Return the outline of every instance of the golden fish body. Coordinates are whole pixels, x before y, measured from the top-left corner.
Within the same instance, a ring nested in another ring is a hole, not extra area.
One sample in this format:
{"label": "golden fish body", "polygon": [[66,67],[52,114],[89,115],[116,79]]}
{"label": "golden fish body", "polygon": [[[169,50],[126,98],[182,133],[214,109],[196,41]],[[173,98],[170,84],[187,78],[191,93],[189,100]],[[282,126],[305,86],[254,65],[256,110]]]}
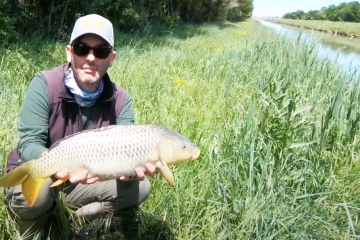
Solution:
{"label": "golden fish body", "polygon": [[[199,148],[188,139],[180,134],[162,126],[154,125],[114,125],[92,130],[88,130],[65,137],[57,142],[37,159],[24,163],[7,174],[0,181],[0,186],[5,187],[10,187],[22,184],[23,195],[30,206],[34,204],[45,179],[64,169],[68,169],[71,177],[85,169],[89,172],[88,177],[99,177],[100,181],[115,179],[122,175],[127,176],[135,176],[135,168],[140,167],[145,171],[145,165],[149,162],[157,165],[168,182],[174,187],[174,180],[171,172],[167,165],[174,164],[188,160],[194,160],[199,157],[200,152]],[[69,178],[57,180],[52,186],[56,186],[68,180]]]}

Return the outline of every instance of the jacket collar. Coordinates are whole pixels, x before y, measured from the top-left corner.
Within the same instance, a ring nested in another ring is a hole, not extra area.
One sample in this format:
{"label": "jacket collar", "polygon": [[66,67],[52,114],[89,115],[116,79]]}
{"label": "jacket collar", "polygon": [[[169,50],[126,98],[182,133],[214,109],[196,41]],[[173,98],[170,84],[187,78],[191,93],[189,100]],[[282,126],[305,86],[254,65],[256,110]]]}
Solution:
{"label": "jacket collar", "polygon": [[[116,95],[115,91],[116,89],[113,82],[111,82],[111,81],[108,74],[106,72],[102,79],[104,83],[104,87],[102,92],[99,97],[98,101],[103,102],[111,101],[111,100],[115,99],[115,95]],[[63,80],[62,88],[60,91],[60,98],[65,100],[66,101],[71,102],[75,102],[75,100],[74,96],[65,85],[64,81]],[[63,65],[63,76],[65,76],[65,73],[69,67],[71,67],[70,63],[68,63]]]}

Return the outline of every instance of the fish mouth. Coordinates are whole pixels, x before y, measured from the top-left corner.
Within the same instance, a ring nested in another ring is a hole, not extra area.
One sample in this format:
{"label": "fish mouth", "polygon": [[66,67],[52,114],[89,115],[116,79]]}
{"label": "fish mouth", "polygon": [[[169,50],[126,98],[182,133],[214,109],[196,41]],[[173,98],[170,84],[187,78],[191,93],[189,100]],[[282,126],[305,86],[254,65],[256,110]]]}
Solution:
{"label": "fish mouth", "polygon": [[201,150],[197,148],[192,156],[187,160],[192,161],[193,161],[199,157],[197,156],[199,156],[201,151],[199,151]]}

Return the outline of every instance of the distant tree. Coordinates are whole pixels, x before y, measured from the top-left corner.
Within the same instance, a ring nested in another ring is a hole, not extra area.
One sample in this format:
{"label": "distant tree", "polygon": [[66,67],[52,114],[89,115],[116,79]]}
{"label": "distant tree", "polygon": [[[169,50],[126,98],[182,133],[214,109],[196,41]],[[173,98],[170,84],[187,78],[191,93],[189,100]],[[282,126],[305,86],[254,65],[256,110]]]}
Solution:
{"label": "distant tree", "polygon": [[305,19],[305,12],[301,10],[297,10],[295,13],[296,18],[299,19]]}
{"label": "distant tree", "polygon": [[346,3],[347,2],[342,3],[337,6],[333,4],[327,7],[322,7],[321,10],[312,10],[306,13],[302,11],[298,10],[295,12],[290,12],[283,15],[282,19],[293,19],[316,20],[324,20],[335,21],[356,22],[360,22],[360,3],[357,1]]}
{"label": "distant tree", "polygon": [[320,20],[318,19],[319,15],[319,12],[321,11],[317,10],[312,10],[310,11],[306,14],[305,15],[304,19],[307,20]]}
{"label": "distant tree", "polygon": [[338,21],[340,20],[339,16],[340,18],[337,7],[333,4],[334,5],[331,5],[324,11],[327,18],[327,20],[334,21]]}
{"label": "distant tree", "polygon": [[352,2],[343,7],[344,8],[339,9],[339,13],[338,11],[339,16],[343,21],[348,22],[360,22],[360,3],[358,2]]}

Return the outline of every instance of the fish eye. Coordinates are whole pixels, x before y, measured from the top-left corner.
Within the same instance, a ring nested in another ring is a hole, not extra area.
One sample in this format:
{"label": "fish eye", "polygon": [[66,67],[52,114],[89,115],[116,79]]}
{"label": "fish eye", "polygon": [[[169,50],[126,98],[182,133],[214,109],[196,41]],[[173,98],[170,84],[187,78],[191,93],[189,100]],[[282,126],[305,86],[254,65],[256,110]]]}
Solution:
{"label": "fish eye", "polygon": [[186,148],[186,144],[183,144],[182,147],[184,150]]}

